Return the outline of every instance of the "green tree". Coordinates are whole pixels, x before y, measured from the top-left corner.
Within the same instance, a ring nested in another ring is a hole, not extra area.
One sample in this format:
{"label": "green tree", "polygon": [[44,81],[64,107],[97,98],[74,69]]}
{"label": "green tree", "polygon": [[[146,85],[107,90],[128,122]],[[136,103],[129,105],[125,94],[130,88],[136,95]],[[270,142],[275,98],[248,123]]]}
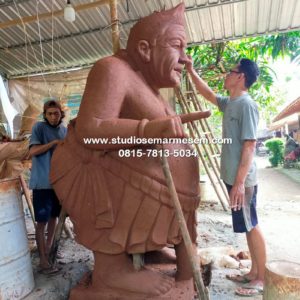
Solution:
{"label": "green tree", "polygon": [[[273,61],[279,58],[288,56],[292,60],[300,57],[300,31],[274,35],[254,37],[235,41],[231,41],[194,46],[187,49],[187,53],[193,56],[194,66],[199,74],[209,85],[216,93],[224,93],[223,84],[226,72],[232,68],[241,58],[246,57],[257,62],[260,68],[261,75],[256,83],[251,88],[249,92],[253,97],[259,106],[261,115],[269,124],[277,113],[277,107],[281,105],[284,101],[284,95],[274,85],[273,78],[277,76],[270,66]],[[213,123],[220,122],[220,114],[215,107],[211,107],[213,114]]]}
{"label": "green tree", "polygon": [[271,154],[271,157],[269,158],[270,164],[271,162],[272,167],[276,167],[283,162],[283,156],[284,144],[282,140],[283,139],[276,138],[272,138],[274,139],[270,139],[265,142],[266,147],[270,150]]}

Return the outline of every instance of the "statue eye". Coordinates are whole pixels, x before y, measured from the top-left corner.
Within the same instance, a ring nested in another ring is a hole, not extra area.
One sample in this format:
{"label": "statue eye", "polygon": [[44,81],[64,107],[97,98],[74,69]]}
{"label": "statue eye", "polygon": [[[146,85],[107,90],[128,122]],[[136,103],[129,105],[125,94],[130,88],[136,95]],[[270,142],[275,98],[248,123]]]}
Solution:
{"label": "statue eye", "polygon": [[173,44],[173,47],[177,49],[180,49],[181,48],[181,44]]}

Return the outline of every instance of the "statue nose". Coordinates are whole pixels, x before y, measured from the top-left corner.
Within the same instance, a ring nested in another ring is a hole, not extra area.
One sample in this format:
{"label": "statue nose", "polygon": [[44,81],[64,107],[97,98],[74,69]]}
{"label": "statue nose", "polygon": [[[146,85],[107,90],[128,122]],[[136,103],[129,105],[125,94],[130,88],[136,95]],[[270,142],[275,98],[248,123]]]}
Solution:
{"label": "statue nose", "polygon": [[180,56],[179,59],[178,63],[179,62],[181,64],[185,64],[188,60],[188,58],[185,52],[183,51]]}

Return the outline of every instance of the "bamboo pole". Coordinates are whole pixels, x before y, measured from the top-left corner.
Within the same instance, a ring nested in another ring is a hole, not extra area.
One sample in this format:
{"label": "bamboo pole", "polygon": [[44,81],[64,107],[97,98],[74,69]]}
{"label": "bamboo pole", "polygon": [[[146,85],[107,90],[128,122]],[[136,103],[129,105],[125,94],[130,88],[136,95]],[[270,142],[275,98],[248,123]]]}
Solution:
{"label": "bamboo pole", "polygon": [[[12,20],[6,22],[0,23],[0,29],[8,28],[8,27],[25,24],[31,23],[37,21],[38,18],[40,20],[39,21],[50,18],[55,17],[62,16],[64,13],[64,9],[60,10],[58,10],[53,12],[45,13],[33,16],[29,16]],[[77,12],[88,9],[95,8],[102,5],[109,4],[109,0],[97,0],[99,1],[89,2],[91,3],[82,4],[75,6],[74,7],[75,11]]]}
{"label": "bamboo pole", "polygon": [[174,204],[175,212],[179,225],[183,238],[184,242],[192,269],[196,287],[198,295],[200,300],[209,300],[208,290],[205,287],[202,278],[199,265],[195,257],[193,249],[194,249],[187,227],[181,207],[172,177],[167,159],[164,155],[164,151],[162,151],[162,166],[165,177],[170,194]]}
{"label": "bamboo pole", "polygon": [[110,0],[109,4],[110,6],[111,22],[112,36],[113,52],[114,54],[117,53],[120,48],[120,37],[119,26],[118,21],[119,23],[118,17],[118,13],[117,8],[118,0]]}
{"label": "bamboo pole", "polygon": [[56,227],[53,242],[50,251],[49,256],[49,260],[52,265],[55,263],[57,253],[58,249],[59,243],[64,225],[67,214],[62,208],[61,210],[57,226]]}
{"label": "bamboo pole", "polygon": [[36,230],[36,224],[34,215],[34,211],[33,207],[29,190],[22,174],[19,177],[21,185],[26,201],[27,204],[30,212],[34,227]]}

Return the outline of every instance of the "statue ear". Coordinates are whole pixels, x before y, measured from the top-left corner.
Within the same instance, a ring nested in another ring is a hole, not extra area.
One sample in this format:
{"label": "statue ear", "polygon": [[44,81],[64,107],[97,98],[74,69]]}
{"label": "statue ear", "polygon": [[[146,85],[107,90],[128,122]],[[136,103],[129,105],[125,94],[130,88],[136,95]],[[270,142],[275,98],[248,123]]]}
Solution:
{"label": "statue ear", "polygon": [[137,48],[139,54],[143,62],[147,63],[151,61],[150,60],[151,54],[150,56],[151,50],[150,45],[148,41],[144,40],[140,40],[138,43]]}

